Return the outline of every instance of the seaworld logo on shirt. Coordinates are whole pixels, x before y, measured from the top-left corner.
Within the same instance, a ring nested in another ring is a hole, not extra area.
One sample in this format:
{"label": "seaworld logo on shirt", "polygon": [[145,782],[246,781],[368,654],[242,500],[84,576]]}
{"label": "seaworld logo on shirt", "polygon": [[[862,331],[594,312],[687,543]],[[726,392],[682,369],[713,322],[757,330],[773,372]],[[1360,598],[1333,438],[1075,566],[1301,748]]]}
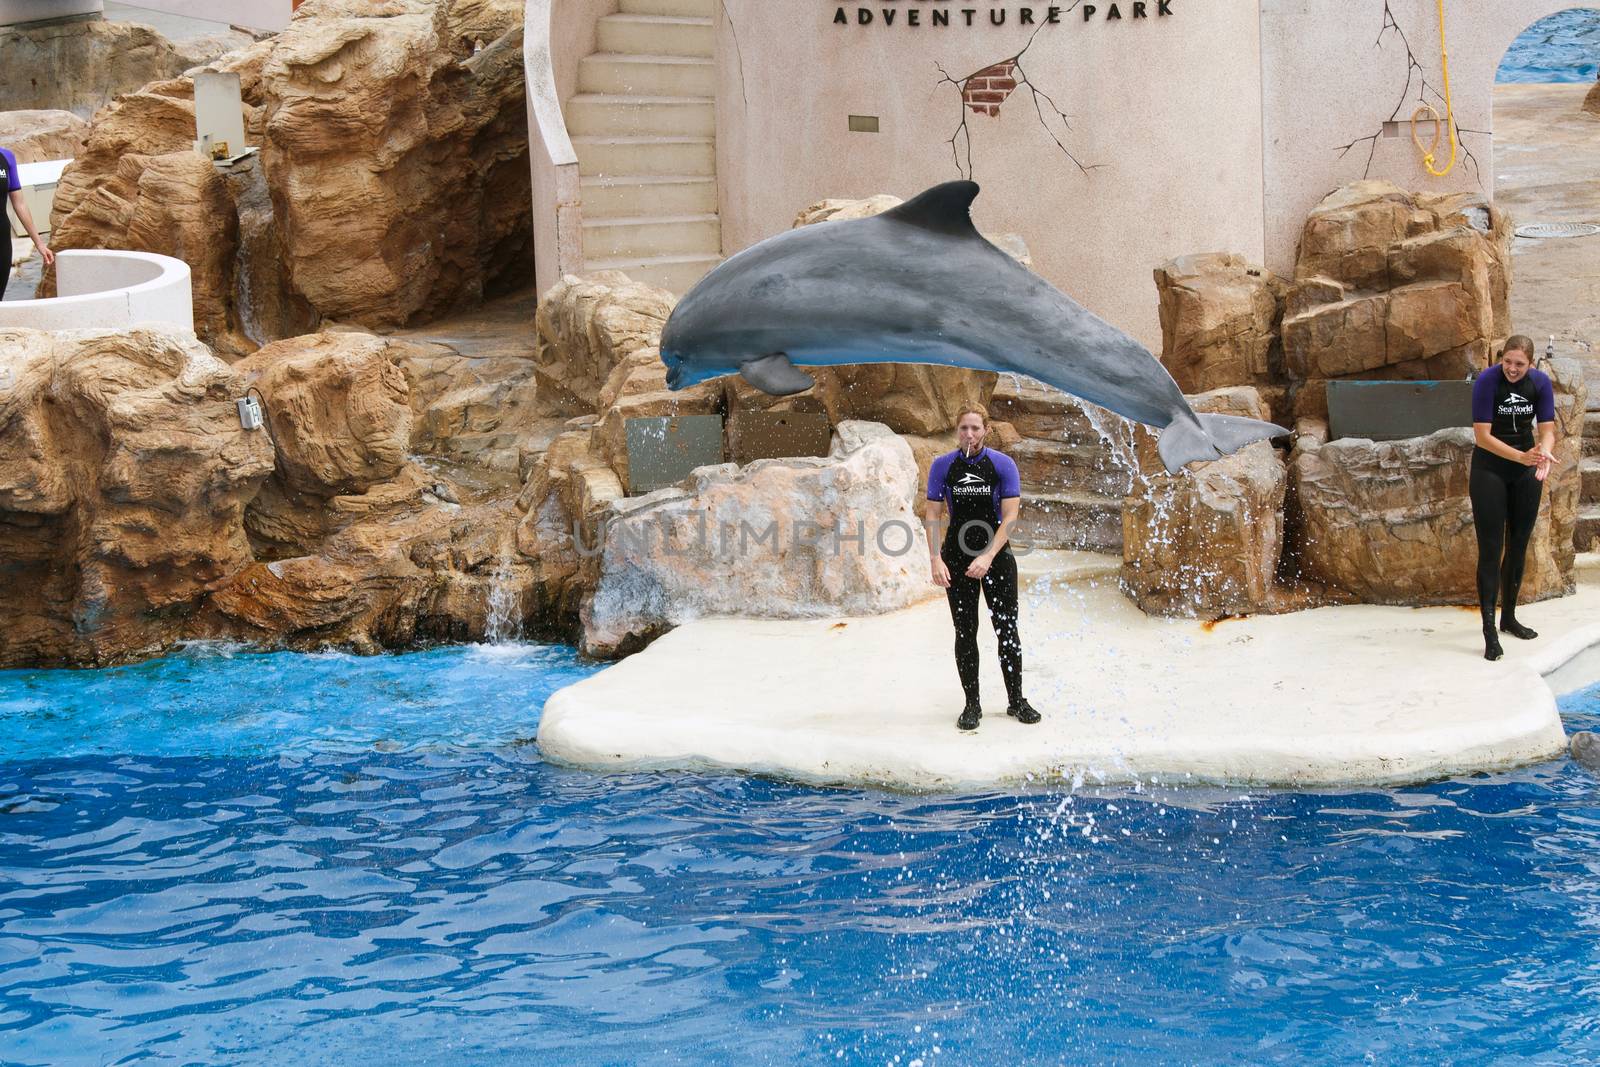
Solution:
{"label": "seaworld logo on shirt", "polygon": [[1515,392],[1509,392],[1500,402],[1497,409],[1499,414],[1510,415],[1531,415],[1534,411],[1534,404],[1533,400]]}

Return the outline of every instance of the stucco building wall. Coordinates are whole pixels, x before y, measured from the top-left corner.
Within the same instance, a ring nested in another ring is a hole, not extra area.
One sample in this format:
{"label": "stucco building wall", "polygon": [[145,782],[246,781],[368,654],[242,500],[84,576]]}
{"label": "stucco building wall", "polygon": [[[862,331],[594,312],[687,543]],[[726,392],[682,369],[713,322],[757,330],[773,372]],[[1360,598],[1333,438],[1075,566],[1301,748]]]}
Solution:
{"label": "stucco building wall", "polygon": [[[717,158],[724,252],[730,254],[789,226],[799,208],[822,197],[909,196],[931,184],[964,176],[966,151],[958,164],[948,141],[966,119],[973,176],[983,188],[973,210],[980,229],[1022,234],[1041,275],[1149,345],[1160,339],[1151,267],[1179,250],[1228,248],[1259,257],[1263,239],[1258,19],[1255,4],[1233,0],[1171,0],[1171,16],[1158,16],[1154,0],[1141,20],[1122,2],[1120,20],[1106,21],[1104,2],[1091,20],[1063,4],[1059,24],[1038,26],[1049,7],[1034,5],[1035,26],[1016,25],[1023,4],[898,0],[841,5],[851,24],[832,22],[840,5],[826,0],[724,0],[718,19]],[[941,69],[958,80],[1023,51],[1020,68],[1030,84],[1019,84],[992,117],[964,109],[956,86],[941,82]],[[880,133],[850,133],[851,115],[878,116]],[[929,25],[934,9],[953,12],[950,26]],[[1049,99],[1068,115],[1070,129],[1052,117]],[[960,25],[962,7],[978,11],[973,26]],[[1003,27],[987,23],[989,10],[1007,12]],[[856,22],[861,6],[875,13],[871,26]],[[1068,159],[1055,137],[1087,168],[1086,174]],[[921,26],[904,25],[910,11],[919,11]],[[884,11],[896,11],[894,25],[883,25]]]}
{"label": "stucco building wall", "polygon": [[[1443,179],[1427,174],[1411,135],[1410,119],[1418,104],[1419,75],[1428,78],[1428,99],[1443,116],[1441,64],[1436,0],[1260,0],[1266,266],[1278,272],[1291,272],[1300,229],[1308,210],[1331,189],[1360,177],[1386,178],[1408,189],[1443,191],[1479,190],[1492,198],[1494,187],[1492,96],[1495,74],[1506,49],[1532,22],[1558,11],[1586,5],[1556,0],[1445,0],[1453,101],[1464,148],[1453,171]],[[1441,170],[1448,158],[1448,143],[1441,138],[1436,165]],[[1426,145],[1431,139],[1431,126],[1424,122],[1417,131]],[[1341,156],[1339,147],[1377,133],[1376,141],[1360,141]],[[1383,123],[1393,115],[1397,123],[1385,133]]]}
{"label": "stucco building wall", "polygon": [[[1132,0],[1117,3],[1121,19],[1109,19],[1111,2],[1057,4],[1058,24],[1044,24],[1051,7],[1008,0],[717,0],[717,171],[723,250],[727,256],[788,227],[799,208],[824,197],[907,196],[940,181],[971,175],[984,188],[973,210],[980,229],[1021,234],[1045,278],[1153,348],[1160,342],[1152,268],[1176,254],[1233,251],[1290,272],[1304,215],[1327,192],[1361,176],[1390,179],[1409,189],[1494,191],[1492,97],[1495,71],[1514,37],[1541,17],[1578,5],[1560,0],[1445,0],[1453,93],[1464,151],[1448,178],[1427,175],[1409,133],[1421,77],[1442,90],[1435,0],[1148,0],[1139,19]],[[556,4],[550,23],[557,90],[563,102],[571,96],[577,61],[593,47],[593,24],[616,0]],[[974,112],[953,83],[1020,54],[1015,86],[991,115]],[[541,285],[551,276],[551,241],[540,238]],[[851,132],[851,115],[876,117],[879,132]],[[556,221],[536,203],[536,232],[554,233]],[[949,12],[950,25],[933,25],[935,10]],[[990,11],[1006,13],[1003,25],[991,24]],[[1019,24],[1025,6],[1035,22]]]}

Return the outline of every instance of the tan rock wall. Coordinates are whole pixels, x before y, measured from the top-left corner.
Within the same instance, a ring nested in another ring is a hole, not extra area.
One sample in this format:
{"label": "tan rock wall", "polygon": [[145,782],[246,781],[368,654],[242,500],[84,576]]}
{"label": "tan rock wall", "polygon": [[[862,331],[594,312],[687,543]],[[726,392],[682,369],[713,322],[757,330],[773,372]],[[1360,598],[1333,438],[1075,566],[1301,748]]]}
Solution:
{"label": "tan rock wall", "polygon": [[[1284,542],[1284,505],[1288,479],[1283,457],[1267,442],[1257,442],[1225,458],[1173,475],[1166,474],[1155,451],[1156,435],[1142,428],[1135,430],[1135,446],[1143,469],[1123,503],[1123,588],[1145,613],[1209,619],[1285,609],[1290,597],[1275,584]],[[1234,387],[1189,397],[1196,411],[1265,419],[1269,413],[1257,391],[1247,387]]]}
{"label": "tan rock wall", "polygon": [[266,122],[263,156],[295,286],[322,315],[375,327],[425,321],[531,278],[526,120],[522,79],[520,25],[511,27],[475,53],[451,32],[450,3],[404,0],[375,11],[367,4],[309,3],[274,41],[260,73]]}
{"label": "tan rock wall", "polygon": [[166,38],[150,27],[134,23],[91,20],[0,28],[0,53],[6,60],[0,67],[0,110],[44,109],[72,111],[84,119],[115,96],[155,80],[174,77],[191,64]]}
{"label": "tan rock wall", "polygon": [[118,230],[117,221],[140,211],[154,219],[184,214],[178,205],[136,207],[139,175],[153,166],[129,160],[189,152],[194,133],[191,79],[168,72],[97,114],[84,151],[64,175],[56,200],[57,247],[123,247],[176,254],[148,234],[185,234],[180,254],[194,270],[200,336],[231,355],[335,319],[375,328],[428,321],[531,281],[530,199],[521,62],[520,9],[499,0],[395,0],[387,4],[304,3],[287,31],[218,58],[210,67],[240,73],[248,145],[262,149],[259,161],[237,164],[223,175],[231,205],[206,202],[205,216],[168,229]]}
{"label": "tan rock wall", "polygon": [[1184,393],[1199,393],[1230,386],[1272,384],[1282,380],[1281,353],[1277,335],[1286,283],[1234,254],[1215,253],[1180,257],[1155,269],[1163,343],[1161,360]]}
{"label": "tan rock wall", "polygon": [[90,126],[85,120],[66,110],[0,110],[0,144],[12,151],[20,163],[74,158],[83,147]]}
{"label": "tan rock wall", "polygon": [[[1308,576],[1357,595],[1364,602],[1392,604],[1475,604],[1476,541],[1468,489],[1473,442],[1471,428],[1453,428],[1424,437],[1391,442],[1344,439],[1321,444],[1313,437],[1298,440],[1290,463],[1300,533],[1299,558]],[[1529,549],[1522,599],[1528,601],[1566,594],[1574,588],[1574,534],[1581,481],[1579,462],[1585,390],[1577,362],[1559,359],[1556,363],[1558,462],[1541,494],[1540,515]]]}
{"label": "tan rock wall", "polygon": [[595,414],[601,410],[601,392],[614,369],[638,351],[657,346],[661,331],[676,300],[665,290],[633,281],[620,271],[602,271],[587,275],[565,277],[540,300],[535,318],[535,376],[541,413],[570,417]]}
{"label": "tan rock wall", "polygon": [[1384,181],[1363,181],[1344,186],[1325,198],[1307,218],[1282,326],[1285,367],[1291,377],[1305,382],[1345,377],[1386,378],[1458,378],[1485,367],[1492,342],[1509,328],[1510,226],[1501,213],[1486,203],[1461,195],[1410,194]]}
{"label": "tan rock wall", "polygon": [[684,486],[612,503],[595,545],[599,577],[583,606],[584,651],[610,656],[681,622],[708,615],[783,618],[875,614],[897,609],[938,594],[927,575],[927,551],[918,516],[908,506],[917,469],[907,444],[881,424],[848,422],[841,425],[829,458],[761,460],[739,469],[730,464],[700,469]]}
{"label": "tan rock wall", "polygon": [[130,331],[7,332],[0,336],[9,384],[0,394],[0,570],[8,576],[0,595],[0,665],[100,665],[151,653],[185,634],[203,599],[252,559],[244,527],[244,510],[272,469],[273,448],[266,434],[241,430],[234,403],[244,387],[241,378],[198,343],[180,333],[141,328]]}

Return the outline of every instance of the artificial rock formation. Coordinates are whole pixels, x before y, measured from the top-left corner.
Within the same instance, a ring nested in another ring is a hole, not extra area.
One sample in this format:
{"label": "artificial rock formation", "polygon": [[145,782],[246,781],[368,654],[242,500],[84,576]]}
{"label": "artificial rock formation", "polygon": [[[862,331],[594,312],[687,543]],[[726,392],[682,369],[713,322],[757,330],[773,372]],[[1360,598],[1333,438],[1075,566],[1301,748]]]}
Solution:
{"label": "artificial rock formation", "polygon": [[1186,393],[1242,384],[1258,388],[1276,420],[1286,424],[1299,416],[1326,417],[1325,385],[1329,379],[1457,379],[1488,364],[1492,344],[1509,333],[1510,219],[1480,198],[1464,194],[1410,194],[1385,181],[1361,181],[1340,188],[1321,201],[1305,221],[1293,280],[1282,280],[1234,255],[1217,253],[1179,257],[1156,270],[1163,334],[1163,362]]}
{"label": "artificial rock formation", "polygon": [[[301,5],[287,31],[219,57],[208,68],[240,75],[247,144],[261,154],[219,173],[227,199],[220,204],[197,173],[166,202],[152,202],[140,183],[147,169],[173,174],[180,166],[140,158],[190,153],[195,134],[192,78],[183,75],[147,84],[95,115],[85,149],[64,175],[56,197],[54,245],[61,248],[120,247],[179,255],[193,269],[198,333],[226,355],[247,353],[259,344],[305,332],[328,318],[377,328],[426,321],[522,284],[531,273],[531,212],[521,65],[520,6],[496,0],[312,0]],[[178,205],[183,196],[207,206],[192,218]],[[121,226],[129,217],[153,220],[141,229]]]}
{"label": "artificial rock formation", "polygon": [[360,493],[396,477],[408,462],[411,412],[404,373],[388,358],[389,340],[358,332],[339,332],[292,339],[269,345],[234,366],[250,387],[264,394],[267,422],[277,447],[276,476],[287,492],[329,497]]}
{"label": "artificial rock formation", "polygon": [[685,415],[719,414],[723,401],[723,382],[713,380],[675,391],[666,386],[666,370],[657,348],[651,347],[634,352],[614,368],[600,394],[599,409],[603,412],[593,431],[596,450],[610,465],[624,486],[630,484],[626,424],[629,419]]}
{"label": "artificial rock formation", "polygon": [[[418,639],[463,639],[484,636],[491,588],[497,581],[517,603],[525,603],[529,569],[514,559],[512,532],[517,516],[506,497],[463,503],[455,486],[420,469],[408,456],[412,415],[405,375],[396,362],[394,348],[405,343],[348,330],[290,339],[271,344],[234,366],[246,385],[261,396],[276,453],[276,469],[246,510],[246,523],[258,560],[234,575],[209,601],[207,622],[215,632],[293,646],[342,645],[368,651],[406,645]],[[528,618],[521,607],[515,613],[519,628]]]}
{"label": "artificial rock formation", "polygon": [[926,580],[926,546],[916,514],[907,506],[917,471],[909,449],[901,439],[878,423],[841,423],[829,457],[761,460],[740,468],[731,464],[700,469],[685,485],[611,503],[604,511],[593,542],[596,582],[582,609],[584,651],[599,655],[616,654],[676,624],[712,614],[783,618],[876,614],[904,607],[937,593]]}
{"label": "artificial rock formation", "polygon": [[534,357],[539,409],[543,414],[568,417],[600,413],[601,394],[615,368],[637,352],[655,347],[675,301],[669,291],[633,281],[620,271],[600,271],[585,276],[566,276],[541,298],[535,317],[536,349]]}
{"label": "artificial rock formation", "polygon": [[[263,157],[295,287],[322,315],[374,327],[428,320],[522,282],[528,274],[531,235],[520,22],[494,21],[499,5],[447,0],[389,0],[376,7],[365,0],[309,0],[273,42],[260,76],[266,123]],[[477,32],[502,31],[475,52]]]}
{"label": "artificial rock formation", "polygon": [[6,57],[0,68],[0,98],[8,109],[50,109],[70,111],[85,119],[116,96],[157,80],[170,78],[252,40],[247,34],[235,33],[171,42],[151,27],[131,22],[78,19],[67,21],[0,27],[0,54]]}
{"label": "artificial rock formation", "polygon": [[65,219],[57,209],[58,223],[50,238],[55,248],[119,247],[159,253],[185,261],[190,267],[196,334],[221,354],[236,355],[254,347],[244,334],[235,300],[235,264],[238,242],[238,221],[227,182],[212,163],[189,150],[160,155],[127,155],[121,158],[113,175],[80,199]]}
{"label": "artificial rock formation", "polygon": [[72,112],[61,110],[15,110],[0,112],[0,145],[12,151],[20,164],[74,158],[83,147],[90,125]]}
{"label": "artificial rock formation", "polygon": [[1302,236],[1293,284],[1287,295],[1281,334],[1286,370],[1297,381],[1318,383],[1333,378],[1460,378],[1487,365],[1491,343],[1509,330],[1510,222],[1483,200],[1462,194],[1438,196],[1408,193],[1383,180],[1348,184],[1326,197],[1309,215]]}
{"label": "artificial rock formation", "polygon": [[1234,254],[1216,253],[1177,257],[1155,270],[1163,342],[1162,361],[1184,393],[1200,393],[1232,385],[1268,386],[1282,382],[1282,355],[1278,337],[1285,283],[1270,272]]}
{"label": "artificial rock formation", "polygon": [[926,546],[915,507],[916,465],[904,440],[879,424],[848,422],[838,428],[830,457],[760,460],[742,467],[731,464],[700,468],[682,484],[631,498],[597,445],[595,416],[576,417],[535,465],[517,505],[524,512],[516,544],[534,572],[534,599],[547,616],[572,619],[583,651],[600,656],[626,655],[663,631],[694,617],[719,614],[791,618],[890,611],[937,593],[925,580]]}
{"label": "artificial rock formation", "polygon": [[[1134,434],[1141,470],[1123,504],[1123,588],[1147,614],[1211,619],[1283,609],[1291,602],[1287,592],[1275,583],[1284,541],[1284,505],[1288,479],[1283,459],[1268,442],[1256,442],[1231,455],[1178,474],[1166,474],[1156,453],[1156,435],[1141,426]],[[1269,413],[1256,390],[1247,387],[1231,387],[1188,398],[1196,411],[1266,419]]]}
{"label": "artificial rock formation", "polygon": [[[55,249],[118,248],[154,252],[183,259],[191,268],[196,334],[222,356],[233,357],[256,348],[245,324],[254,318],[272,322],[272,316],[252,314],[247,292],[257,304],[272,298],[270,290],[259,283],[272,272],[251,267],[251,284],[241,285],[240,220],[236,193],[227,174],[192,152],[195,128],[192,80],[180,78],[148,84],[123,96],[95,115],[82,150],[64,171],[53,202],[51,243]],[[262,125],[260,108],[250,105],[262,56],[271,45],[263,41],[218,60],[213,69],[240,73],[248,142],[257,143]],[[40,295],[54,295],[54,273],[47,270]],[[263,255],[272,256],[277,248],[268,246]]]}
{"label": "artificial rock formation", "polygon": [[[1351,593],[1364,602],[1391,604],[1475,604],[1476,545],[1468,488],[1473,441],[1470,427],[1444,429],[1425,437],[1386,442],[1357,439],[1325,441],[1325,431],[1300,435],[1290,461],[1298,530],[1296,553],[1306,576]],[[1551,374],[1557,383],[1558,462],[1541,495],[1540,516],[1529,547],[1522,599],[1528,601],[1566,594],[1574,588],[1573,534],[1581,482],[1579,460],[1585,393],[1582,372],[1575,360],[1556,360]]]}
{"label": "artificial rock formation", "polygon": [[1590,114],[1600,116],[1600,80],[1589,90],[1584,99],[1581,109]]}
{"label": "artificial rock formation", "polygon": [[273,468],[273,448],[266,434],[242,430],[233,401],[243,389],[241,378],[188,335],[137,328],[132,331],[0,332],[0,349],[7,357],[0,373],[0,568],[8,576],[0,595],[0,666],[99,665],[150,653],[185,635],[206,596],[252,560],[243,520],[246,506]]}
{"label": "artificial rock formation", "polygon": [[518,472],[524,451],[544,449],[554,435],[553,420],[538,416],[531,360],[518,356],[470,356],[442,343],[395,341],[389,348],[390,357],[406,377],[412,415],[411,452],[439,456],[497,470]]}

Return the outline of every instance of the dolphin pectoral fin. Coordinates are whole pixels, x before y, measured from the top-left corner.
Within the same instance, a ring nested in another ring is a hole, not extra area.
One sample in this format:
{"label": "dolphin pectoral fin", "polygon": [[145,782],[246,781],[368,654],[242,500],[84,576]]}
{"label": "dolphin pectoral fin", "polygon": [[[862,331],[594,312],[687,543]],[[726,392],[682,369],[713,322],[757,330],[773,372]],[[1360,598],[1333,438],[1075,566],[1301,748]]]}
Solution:
{"label": "dolphin pectoral fin", "polygon": [[786,353],[777,352],[747,360],[740,364],[739,373],[743,379],[766,394],[780,396],[803,392],[815,384],[812,377],[794,365]]}
{"label": "dolphin pectoral fin", "polygon": [[1158,453],[1169,473],[1177,473],[1190,462],[1214,460],[1237,451],[1252,442],[1288,435],[1290,431],[1273,423],[1237,416],[1214,414],[1196,414],[1193,422],[1186,418],[1174,420],[1159,436],[1157,443]]}

